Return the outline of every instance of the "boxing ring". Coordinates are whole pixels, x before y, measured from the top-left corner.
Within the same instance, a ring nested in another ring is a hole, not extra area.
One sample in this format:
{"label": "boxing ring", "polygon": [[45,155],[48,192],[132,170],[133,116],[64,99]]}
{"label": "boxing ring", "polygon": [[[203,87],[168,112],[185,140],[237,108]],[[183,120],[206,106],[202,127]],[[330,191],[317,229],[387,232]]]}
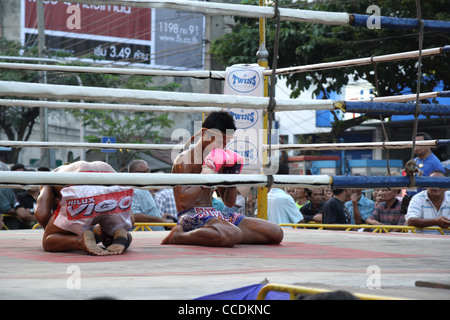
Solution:
{"label": "boxing ring", "polygon": [[[124,255],[97,257],[74,253],[44,253],[41,244],[43,229],[0,232],[0,261],[7,266],[7,272],[1,276],[0,298],[31,299],[40,293],[43,299],[80,299],[109,296],[119,299],[191,299],[268,280],[277,284],[265,288],[258,297],[262,299],[272,290],[307,294],[343,288],[353,292],[361,291],[369,299],[380,293],[379,298],[448,299],[450,291],[437,291],[430,288],[449,278],[448,237],[438,235],[370,233],[349,231],[311,230],[308,225],[285,225],[283,229],[286,237],[280,245],[239,245],[234,248],[214,248],[190,246],[159,245],[167,232],[133,232],[133,243]],[[0,81],[0,95],[9,99],[0,99],[0,105],[7,107],[14,106],[65,109],[71,108],[134,111],[191,112],[211,112],[233,107],[264,110],[268,113],[293,110],[338,110],[353,113],[390,114],[416,114],[416,124],[418,114],[446,116],[450,114],[450,105],[420,104],[420,100],[436,97],[450,97],[449,91],[421,93],[411,95],[375,98],[368,101],[346,101],[291,99],[276,99],[272,91],[270,98],[104,88]],[[144,189],[184,186],[228,186],[278,187],[391,188],[431,187],[450,188],[450,178],[413,177],[411,170],[405,177],[389,176],[352,177],[324,175],[306,176],[290,176],[255,174],[219,175],[109,173],[11,172],[0,171],[0,187],[23,188],[44,185],[120,185]],[[111,1],[111,4],[158,8],[167,8],[211,14],[229,15],[339,25],[365,26],[369,16],[364,15],[278,8],[277,1],[275,8],[204,2],[143,0],[139,1]],[[43,71],[131,74],[223,79],[224,71],[201,71],[139,70],[131,68],[107,68],[1,62],[0,68]],[[418,59],[442,55],[450,51],[450,46],[375,57],[279,69],[266,70],[265,75],[275,79],[276,75],[361,65],[405,59]],[[417,142],[413,141],[391,141],[367,143],[264,145],[264,150],[299,150],[412,149],[416,146],[442,146],[450,144],[449,138]],[[75,143],[28,141],[0,141],[1,146],[17,147],[164,150],[182,149],[180,145]],[[450,30],[450,22],[382,17],[382,26],[395,29]],[[81,269],[81,288],[77,288],[77,282],[69,282],[75,273],[67,271],[72,265]],[[305,283],[317,288],[303,291]],[[419,289],[418,282],[432,284]],[[84,0],[77,3],[93,4],[97,2]],[[60,101],[65,99],[80,100],[84,102]],[[123,287],[127,288],[127,297],[123,296]],[[49,289],[42,295],[42,287]]]}

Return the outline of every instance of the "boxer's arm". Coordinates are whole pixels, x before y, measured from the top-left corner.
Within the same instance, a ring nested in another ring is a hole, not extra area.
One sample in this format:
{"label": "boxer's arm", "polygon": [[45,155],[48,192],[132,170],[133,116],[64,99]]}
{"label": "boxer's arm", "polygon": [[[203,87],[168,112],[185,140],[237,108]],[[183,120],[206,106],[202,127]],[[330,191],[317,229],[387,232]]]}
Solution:
{"label": "boxer's arm", "polygon": [[41,186],[39,195],[36,202],[35,215],[36,219],[44,229],[52,215],[52,212],[55,204],[56,198],[55,192],[53,186]]}
{"label": "boxer's arm", "polygon": [[224,163],[223,173],[228,174],[239,174],[241,171],[243,167],[244,163],[244,158],[237,153],[229,149],[224,150],[225,155],[226,153],[227,160],[225,164]]}
{"label": "boxer's arm", "polygon": [[[205,192],[211,192],[210,189],[205,189],[201,187],[181,186],[176,186],[173,188],[176,205],[178,212],[192,208],[194,203],[197,201],[200,196],[204,196]],[[198,165],[197,172],[195,166],[192,162],[188,161],[183,161],[181,154],[175,161],[172,169],[172,173],[200,173],[201,169],[201,165]]]}

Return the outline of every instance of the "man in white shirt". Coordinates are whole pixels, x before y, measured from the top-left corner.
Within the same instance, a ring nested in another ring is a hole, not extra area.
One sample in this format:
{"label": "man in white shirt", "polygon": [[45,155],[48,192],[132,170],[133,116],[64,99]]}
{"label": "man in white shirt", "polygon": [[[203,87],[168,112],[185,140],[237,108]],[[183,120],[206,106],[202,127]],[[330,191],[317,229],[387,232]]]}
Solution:
{"label": "man in white shirt", "polygon": [[[437,188],[428,188],[414,196],[411,200],[408,208],[408,212],[405,218],[409,226],[413,226],[421,228],[432,226],[438,226],[442,228],[450,228],[450,192],[445,189]],[[430,177],[445,177],[444,173],[440,171],[435,171],[430,174]],[[427,233],[439,233],[436,231],[427,231]],[[449,231],[443,233],[450,234]]]}
{"label": "man in white shirt", "polygon": [[292,223],[300,223],[304,222],[304,218],[297,207],[294,199],[288,194],[284,190],[277,188],[271,188],[268,194],[267,198],[268,204],[268,208],[267,212],[268,220],[272,222],[277,224]]}

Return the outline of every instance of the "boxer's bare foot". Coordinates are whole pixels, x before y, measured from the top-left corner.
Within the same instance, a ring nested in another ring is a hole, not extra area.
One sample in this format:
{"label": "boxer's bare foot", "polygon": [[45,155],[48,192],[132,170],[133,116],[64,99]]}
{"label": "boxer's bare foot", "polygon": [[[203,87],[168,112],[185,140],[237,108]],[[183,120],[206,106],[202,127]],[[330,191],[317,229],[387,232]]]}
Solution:
{"label": "boxer's bare foot", "polygon": [[130,244],[132,240],[131,236],[128,231],[123,228],[120,228],[116,230],[114,235],[114,239],[111,245],[106,248],[106,250],[110,253],[108,254],[116,255],[121,254],[127,249]]}
{"label": "boxer's bare foot", "polygon": [[83,234],[82,242],[83,250],[87,252],[92,255],[102,256],[110,254],[105,250],[99,247],[96,243],[95,236],[93,232],[89,230],[86,230]]}
{"label": "boxer's bare foot", "polygon": [[184,232],[181,226],[177,225],[178,226],[173,227],[169,234],[163,239],[161,243],[162,245],[167,244],[176,244],[175,237],[176,239],[177,234],[179,234]]}

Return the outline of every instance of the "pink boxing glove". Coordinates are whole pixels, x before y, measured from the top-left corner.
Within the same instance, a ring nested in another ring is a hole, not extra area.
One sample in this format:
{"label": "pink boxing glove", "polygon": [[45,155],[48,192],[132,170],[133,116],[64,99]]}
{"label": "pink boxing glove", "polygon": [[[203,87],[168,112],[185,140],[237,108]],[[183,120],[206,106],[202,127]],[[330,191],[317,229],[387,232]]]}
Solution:
{"label": "pink boxing glove", "polygon": [[224,150],[215,148],[208,155],[204,160],[202,167],[202,173],[219,173],[219,172],[227,161],[227,155]]}
{"label": "pink boxing glove", "polygon": [[241,171],[244,164],[244,158],[235,152],[229,149],[227,149],[223,151],[225,152],[227,156],[227,160],[223,167],[223,173],[228,174],[239,174]]}

